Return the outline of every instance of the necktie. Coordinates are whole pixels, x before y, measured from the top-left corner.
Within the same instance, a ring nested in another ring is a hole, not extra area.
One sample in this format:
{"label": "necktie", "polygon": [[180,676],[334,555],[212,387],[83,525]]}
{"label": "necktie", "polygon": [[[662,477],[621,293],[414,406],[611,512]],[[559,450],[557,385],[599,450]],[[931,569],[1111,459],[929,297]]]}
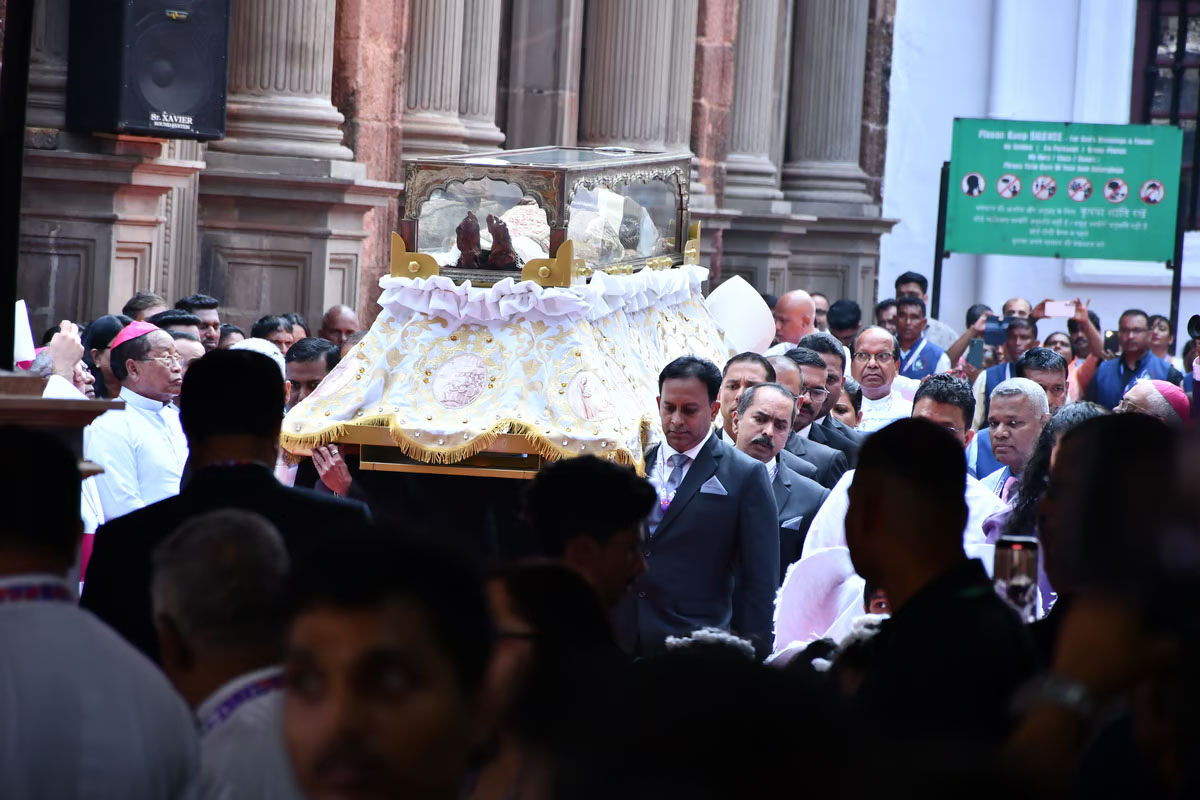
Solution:
{"label": "necktie", "polygon": [[654,534],[666,511],[673,499],[683,479],[685,465],[690,462],[690,458],[683,454],[675,454],[666,461],[673,467],[664,485],[659,491],[659,501],[652,510],[648,526],[651,535]]}
{"label": "necktie", "polygon": [[1002,487],[1001,496],[1002,501],[1006,503],[1011,503],[1012,495],[1015,493],[1019,479],[1017,477],[1009,476]]}

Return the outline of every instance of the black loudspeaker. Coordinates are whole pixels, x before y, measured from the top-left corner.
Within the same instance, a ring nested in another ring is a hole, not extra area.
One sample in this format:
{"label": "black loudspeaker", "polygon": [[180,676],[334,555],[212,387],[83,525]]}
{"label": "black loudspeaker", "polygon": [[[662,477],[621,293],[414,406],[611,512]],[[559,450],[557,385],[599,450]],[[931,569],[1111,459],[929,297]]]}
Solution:
{"label": "black loudspeaker", "polygon": [[120,133],[166,138],[213,139],[224,137],[229,35],[230,0],[71,0],[70,11],[69,55],[66,115],[67,127],[77,131]]}

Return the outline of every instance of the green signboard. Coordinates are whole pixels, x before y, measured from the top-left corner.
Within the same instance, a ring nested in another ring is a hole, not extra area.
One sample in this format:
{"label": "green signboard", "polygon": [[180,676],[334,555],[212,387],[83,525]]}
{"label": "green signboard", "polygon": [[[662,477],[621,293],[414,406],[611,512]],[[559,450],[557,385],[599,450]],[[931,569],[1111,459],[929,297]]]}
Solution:
{"label": "green signboard", "polygon": [[1172,260],[1174,252],[1182,141],[1182,130],[1170,126],[1058,123],[958,118],[954,122],[946,224],[945,249],[950,252],[1166,262]]}

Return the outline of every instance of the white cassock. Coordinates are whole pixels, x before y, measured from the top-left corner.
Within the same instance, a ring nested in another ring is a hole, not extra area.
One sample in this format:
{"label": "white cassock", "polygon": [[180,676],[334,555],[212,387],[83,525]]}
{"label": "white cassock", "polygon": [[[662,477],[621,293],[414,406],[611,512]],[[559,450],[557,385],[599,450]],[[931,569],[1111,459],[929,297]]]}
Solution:
{"label": "white cassock", "polygon": [[242,675],[224,684],[197,708],[196,716],[201,732],[201,799],[206,800],[236,800],[240,798],[261,798],[265,800],[304,800],[295,780],[283,738],[283,692],[277,684],[281,682],[282,670],[276,666]]}
{"label": "white cassock", "polygon": [[[0,798],[176,798],[193,796],[200,769],[199,746],[192,714],[158,668],[94,616],[76,606],[73,590],[57,575],[23,575],[0,579],[0,767]],[[66,599],[4,599],[17,586],[66,592]]]}
{"label": "white cassock", "polygon": [[[790,566],[776,600],[774,650],[778,652],[794,642],[805,643],[827,637],[840,641],[851,629],[853,621],[863,614],[863,579],[854,572],[845,538],[845,518],[849,503],[848,492],[856,470],[849,470],[835,484],[813,520],[803,546],[801,559]],[[990,571],[995,548],[988,544],[982,527],[985,519],[1007,506],[972,477],[966,476],[964,499],[968,507],[968,520],[963,532],[964,549],[969,557],[979,558]]]}
{"label": "white cassock", "polygon": [[85,457],[103,467],[105,472],[95,478],[105,522],[179,493],[181,476],[188,457],[188,445],[180,424],[178,409],[123,388],[118,397],[126,403],[125,410],[109,410],[99,417],[90,425]]}
{"label": "white cassock", "polygon": [[898,419],[911,417],[912,411],[912,403],[902,397],[894,388],[883,399],[873,400],[862,394],[861,405],[862,418],[856,430],[861,433],[868,434],[876,431]]}

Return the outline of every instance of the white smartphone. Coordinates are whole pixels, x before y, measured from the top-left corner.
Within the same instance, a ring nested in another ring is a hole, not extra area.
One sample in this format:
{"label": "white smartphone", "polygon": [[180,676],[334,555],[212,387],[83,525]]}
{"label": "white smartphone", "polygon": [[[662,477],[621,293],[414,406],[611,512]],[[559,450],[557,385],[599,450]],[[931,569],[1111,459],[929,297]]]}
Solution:
{"label": "white smartphone", "polygon": [[1045,316],[1049,318],[1054,317],[1074,317],[1076,306],[1074,301],[1060,301],[1048,300],[1045,304]]}

